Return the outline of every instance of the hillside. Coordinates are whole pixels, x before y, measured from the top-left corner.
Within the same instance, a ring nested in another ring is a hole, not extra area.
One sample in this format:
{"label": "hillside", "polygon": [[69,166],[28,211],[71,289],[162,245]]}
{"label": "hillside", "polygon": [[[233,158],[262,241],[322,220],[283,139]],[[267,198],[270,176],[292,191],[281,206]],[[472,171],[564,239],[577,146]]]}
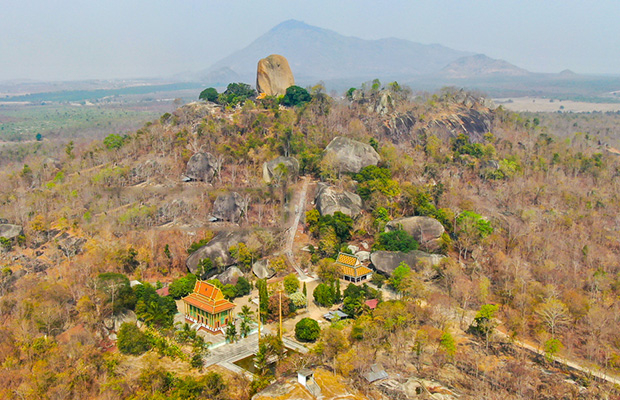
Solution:
{"label": "hillside", "polygon": [[333,31],[312,26],[299,21],[291,20],[279,24],[244,48],[215,63],[202,76],[206,78],[212,77],[221,70],[228,68],[248,82],[254,82],[257,60],[271,54],[281,54],[287,58],[298,82],[315,83],[320,80],[349,79],[359,82],[373,78],[392,79],[437,72],[451,61],[470,54],[438,45],[426,45],[404,40],[391,38],[376,40],[366,40],[341,35]]}
{"label": "hillside", "polygon": [[[565,122],[561,113],[548,120],[511,113],[468,91],[449,89],[414,97],[406,87],[376,82],[335,99],[316,89],[307,103],[287,108],[272,98],[248,100],[239,105],[194,102],[167,113],[128,136],[111,133],[102,141],[58,146],[2,167],[0,174],[0,327],[1,399],[224,398],[245,399],[267,387],[263,395],[307,392],[293,382],[301,368],[312,368],[327,399],[345,395],[371,399],[431,397],[507,399],[616,398],[619,390],[602,375],[619,376],[620,338],[617,330],[620,289],[618,230],[620,160],[600,146],[595,133],[574,132],[571,127],[605,130],[604,120],[582,125],[573,114]],[[217,280],[224,294],[238,304],[238,332],[216,335],[195,333],[179,314],[172,298],[154,292],[162,284],[178,300],[197,277]],[[264,305],[264,329],[276,333],[281,291],[286,339],[313,351],[285,354],[276,336],[264,335],[252,378],[228,365],[202,366],[208,357],[205,341],[218,344],[218,352],[226,352],[225,336],[237,341],[243,324]],[[373,276],[359,285],[349,285],[334,262],[340,252],[353,253]],[[316,338],[296,339],[296,323],[304,317],[320,320]],[[321,315],[340,306],[351,318],[327,322]],[[312,278],[299,283],[289,257]],[[390,376],[369,385],[366,376],[379,370]],[[251,283],[240,293],[239,275]],[[599,370],[598,378],[583,370]],[[564,359],[582,368],[567,367]],[[276,361],[271,370],[264,360]]]}

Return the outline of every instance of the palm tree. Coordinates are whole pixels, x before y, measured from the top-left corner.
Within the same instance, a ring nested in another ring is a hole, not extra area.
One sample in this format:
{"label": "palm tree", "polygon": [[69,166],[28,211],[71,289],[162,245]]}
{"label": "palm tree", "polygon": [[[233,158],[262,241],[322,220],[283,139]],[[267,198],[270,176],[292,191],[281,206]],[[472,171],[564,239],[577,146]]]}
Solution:
{"label": "palm tree", "polygon": [[237,337],[237,333],[235,325],[231,322],[226,330],[226,339],[229,343],[233,343],[236,341]]}
{"label": "palm tree", "polygon": [[240,314],[243,319],[246,320],[251,321],[254,314],[254,310],[253,312],[248,305],[243,305],[245,306],[242,306]]}
{"label": "palm tree", "polygon": [[249,320],[244,318],[244,319],[241,320],[240,329],[240,333],[243,338],[247,337],[251,330],[250,323],[249,325]]}

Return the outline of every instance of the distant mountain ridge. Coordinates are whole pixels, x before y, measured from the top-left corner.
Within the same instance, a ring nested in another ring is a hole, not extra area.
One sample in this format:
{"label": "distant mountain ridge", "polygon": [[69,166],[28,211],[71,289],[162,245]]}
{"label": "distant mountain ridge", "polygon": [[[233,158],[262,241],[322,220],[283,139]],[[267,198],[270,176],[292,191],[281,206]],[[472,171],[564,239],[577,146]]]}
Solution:
{"label": "distant mountain ridge", "polygon": [[344,36],[330,30],[316,27],[294,20],[289,20],[279,24],[244,48],[222,59],[200,74],[202,79],[233,72],[246,81],[253,82],[258,60],[270,54],[281,54],[287,58],[297,80],[304,81],[331,80],[344,78],[362,80],[377,78],[388,78],[397,79],[436,73],[450,63],[463,57],[474,55],[473,53],[456,50],[436,44],[427,45],[396,38],[369,40]]}
{"label": "distant mountain ridge", "polygon": [[462,57],[450,63],[441,70],[439,74],[452,78],[460,78],[458,79],[477,77],[500,76],[525,76],[530,75],[529,71],[525,70],[503,60],[493,59],[483,54],[475,54],[477,55]]}

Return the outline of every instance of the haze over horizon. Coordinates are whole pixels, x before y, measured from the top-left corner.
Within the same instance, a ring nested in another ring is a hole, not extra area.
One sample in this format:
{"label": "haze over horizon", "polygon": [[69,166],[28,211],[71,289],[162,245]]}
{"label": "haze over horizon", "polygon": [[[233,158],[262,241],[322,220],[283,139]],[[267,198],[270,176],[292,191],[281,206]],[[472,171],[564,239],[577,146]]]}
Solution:
{"label": "haze over horizon", "polygon": [[268,5],[247,0],[225,3],[210,1],[167,2],[159,0],[109,1],[104,4],[71,0],[60,2],[37,0],[25,2],[7,0],[0,15],[0,80],[27,79],[42,80],[122,79],[172,76],[181,72],[202,70],[245,46],[281,22],[291,19],[364,39],[397,38],[425,44],[436,43],[453,49],[485,54],[490,57],[502,59],[533,72],[558,72],[567,69],[586,74],[620,74],[620,51],[620,29],[615,20],[620,13],[620,2],[609,0],[590,3],[572,0],[563,2],[515,1],[480,1],[466,4],[447,1],[425,1],[414,4],[408,1],[396,1],[385,4],[367,0],[333,2],[322,0],[297,2],[273,1]]}

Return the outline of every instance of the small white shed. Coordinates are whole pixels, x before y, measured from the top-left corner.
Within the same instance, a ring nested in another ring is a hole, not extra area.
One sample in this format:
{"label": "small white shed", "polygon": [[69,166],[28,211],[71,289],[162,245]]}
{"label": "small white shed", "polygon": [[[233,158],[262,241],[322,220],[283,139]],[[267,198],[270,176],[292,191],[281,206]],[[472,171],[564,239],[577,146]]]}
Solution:
{"label": "small white shed", "polygon": [[313,379],[313,373],[314,372],[309,369],[305,368],[298,370],[298,382],[304,386],[305,388]]}

